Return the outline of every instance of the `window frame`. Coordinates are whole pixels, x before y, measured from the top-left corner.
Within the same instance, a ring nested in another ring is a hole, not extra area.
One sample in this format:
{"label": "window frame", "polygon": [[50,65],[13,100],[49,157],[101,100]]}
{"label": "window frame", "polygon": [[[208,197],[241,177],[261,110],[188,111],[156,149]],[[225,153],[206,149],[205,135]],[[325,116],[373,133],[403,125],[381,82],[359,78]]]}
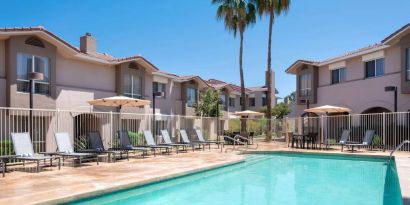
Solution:
{"label": "window frame", "polygon": [[256,98],[254,97],[249,97],[248,99],[249,107],[255,107],[256,105]]}
{"label": "window frame", "polygon": [[[332,86],[334,84],[338,84],[342,83],[346,81],[346,69],[347,71],[346,67],[339,67],[341,68],[332,69],[330,73],[331,82]],[[336,72],[337,72],[338,77],[337,82],[334,82],[333,79],[334,79],[333,77],[333,73]],[[341,72],[343,69],[344,74],[343,79],[341,74]]]}
{"label": "window frame", "polygon": [[[131,98],[138,99],[142,99],[143,94],[142,93],[143,88],[142,87],[142,78],[141,76],[136,74],[129,73],[124,75],[124,79],[126,77],[131,77],[131,82],[130,80],[131,88],[131,92],[129,93],[126,92],[125,85],[125,80],[122,82],[124,82],[123,85],[124,86],[123,95]],[[140,81],[140,93],[134,93],[134,78],[138,77]]]}
{"label": "window frame", "polygon": [[[193,107],[196,102],[197,104],[197,90],[196,88],[188,87],[186,89],[186,103],[187,107]],[[189,91],[191,90],[195,91],[193,92],[194,94],[194,98],[193,102],[189,100],[189,97],[187,96],[190,96]]]}
{"label": "window frame", "polygon": [[[33,82],[34,84],[34,90],[33,94],[50,96],[50,88],[51,90],[50,81],[50,59],[49,57],[32,54],[28,53],[20,52],[16,54],[16,82],[17,88],[16,88],[18,93],[30,93],[30,80],[26,79],[19,78],[19,65],[24,62],[19,63],[20,56],[30,56],[31,58],[31,68],[30,72],[37,72],[35,67],[36,65],[36,58],[41,59],[45,59],[47,63],[47,73],[43,72],[39,72],[44,75],[44,79],[41,81],[37,80]],[[47,93],[37,92],[36,91],[36,85],[47,85]],[[18,89],[19,85],[18,87],[19,82],[27,83],[29,88],[29,91],[23,91]],[[26,76],[28,76],[28,73],[26,69]]]}
{"label": "window frame", "polygon": [[[307,97],[311,95],[312,85],[312,74],[310,73],[304,73],[299,76],[299,96],[302,97]],[[303,84],[306,84],[306,87],[304,88]],[[305,78],[307,79],[304,79]]]}
{"label": "window frame", "polygon": [[[369,79],[379,77],[381,77],[385,75],[385,58],[383,57],[379,57],[381,58],[371,59],[373,60],[368,60],[364,62],[364,67],[365,79]],[[374,76],[368,76],[367,64],[371,62],[374,62],[374,69],[373,67]],[[376,63],[380,60],[383,60],[383,67],[382,74],[378,73],[378,63]]]}
{"label": "window frame", "polygon": [[262,106],[267,106],[268,102],[267,104],[267,93],[262,93],[261,102],[262,100]]}
{"label": "window frame", "polygon": [[[160,97],[162,98],[166,98],[166,83],[157,82],[153,82],[153,90],[154,94],[156,92],[162,92],[163,94],[164,95]],[[162,87],[163,90],[158,90],[159,87]],[[162,86],[159,86],[160,85]]]}
{"label": "window frame", "polygon": [[235,107],[235,98],[233,97],[229,97],[228,99],[229,103],[228,101],[229,107]]}

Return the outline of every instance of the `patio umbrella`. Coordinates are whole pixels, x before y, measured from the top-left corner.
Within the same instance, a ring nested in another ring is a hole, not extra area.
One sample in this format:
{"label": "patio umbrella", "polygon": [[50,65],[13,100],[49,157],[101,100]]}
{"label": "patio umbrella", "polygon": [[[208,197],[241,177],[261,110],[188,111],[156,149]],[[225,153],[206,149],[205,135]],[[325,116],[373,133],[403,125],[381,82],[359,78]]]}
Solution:
{"label": "patio umbrella", "polygon": [[315,113],[338,113],[351,112],[351,110],[349,108],[333,106],[329,105],[323,105],[325,106],[321,106],[307,109],[303,110],[306,112]]}
{"label": "patio umbrella", "polygon": [[112,97],[97,99],[89,101],[87,102],[92,105],[105,106],[118,107],[120,108],[124,106],[129,107],[139,107],[143,106],[148,105],[151,103],[149,100],[146,100],[136,99],[124,96],[116,96]]}
{"label": "patio umbrella", "polygon": [[252,111],[250,110],[246,110],[244,111],[238,111],[234,113],[234,115],[244,117],[250,117],[263,116],[264,114],[264,113]]}

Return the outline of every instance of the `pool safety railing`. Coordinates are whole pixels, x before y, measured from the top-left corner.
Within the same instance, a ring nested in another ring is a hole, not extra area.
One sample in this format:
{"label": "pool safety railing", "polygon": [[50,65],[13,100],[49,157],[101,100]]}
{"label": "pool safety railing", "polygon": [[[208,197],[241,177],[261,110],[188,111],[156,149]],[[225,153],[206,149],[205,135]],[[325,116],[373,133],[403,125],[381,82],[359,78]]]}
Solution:
{"label": "pool safety railing", "polygon": [[391,152],[389,158],[388,164],[390,164],[390,162],[392,158],[394,153],[399,150],[402,146],[406,144],[410,144],[410,140],[406,140],[404,141],[400,144],[392,151]]}

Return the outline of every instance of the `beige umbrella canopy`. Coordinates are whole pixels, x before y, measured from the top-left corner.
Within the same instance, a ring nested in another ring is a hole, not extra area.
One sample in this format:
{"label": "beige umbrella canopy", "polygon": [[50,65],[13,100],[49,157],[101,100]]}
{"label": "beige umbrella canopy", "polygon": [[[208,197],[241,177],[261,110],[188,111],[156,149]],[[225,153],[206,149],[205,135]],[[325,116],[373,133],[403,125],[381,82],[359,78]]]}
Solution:
{"label": "beige umbrella canopy", "polygon": [[349,108],[333,106],[329,105],[323,105],[325,106],[321,106],[307,109],[303,110],[306,112],[317,113],[338,113],[351,112],[351,110]]}
{"label": "beige umbrella canopy", "polygon": [[247,110],[243,111],[238,111],[233,114],[237,116],[250,117],[263,116],[264,114],[264,113],[252,111],[250,110]]}
{"label": "beige umbrella canopy", "polygon": [[148,105],[151,103],[149,100],[144,100],[131,98],[124,96],[113,96],[115,97],[111,97],[98,99],[92,100],[87,102],[92,105],[103,106],[122,107],[124,106],[129,107],[139,107],[143,106]]}

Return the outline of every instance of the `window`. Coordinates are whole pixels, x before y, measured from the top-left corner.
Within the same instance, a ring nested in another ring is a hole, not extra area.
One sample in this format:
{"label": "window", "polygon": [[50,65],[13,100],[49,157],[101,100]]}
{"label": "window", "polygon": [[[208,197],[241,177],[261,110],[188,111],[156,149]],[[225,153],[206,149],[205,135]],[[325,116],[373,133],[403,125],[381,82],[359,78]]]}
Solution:
{"label": "window", "polygon": [[249,106],[254,107],[255,105],[255,97],[251,97],[250,99],[249,97]]}
{"label": "window", "polygon": [[262,106],[267,106],[267,95],[268,94],[264,93],[262,95]]}
{"label": "window", "polygon": [[43,74],[45,78],[41,81],[34,81],[34,93],[41,94],[49,94],[49,58],[45,57],[36,56],[28,54],[18,53],[17,56],[17,91],[22,92],[30,92],[30,87],[28,77],[28,73],[33,72],[38,72]]}
{"label": "window", "polygon": [[196,89],[192,88],[187,88],[187,106],[189,107],[193,107],[193,106],[196,102],[197,97],[196,96],[197,94]]}
{"label": "window", "polygon": [[244,105],[243,104],[242,97],[240,97],[240,106]]}
{"label": "window", "polygon": [[410,81],[410,48],[407,48],[406,51],[406,80],[409,81]]}
{"label": "window", "polygon": [[220,98],[220,105],[222,109],[223,110],[227,110],[226,104],[227,102],[227,96],[223,94],[221,94],[219,98]]}
{"label": "window", "polygon": [[166,85],[165,83],[153,82],[153,91],[154,93],[158,92],[162,92],[163,94],[164,99],[165,97],[165,91]]}
{"label": "window", "polygon": [[142,98],[142,80],[140,76],[133,74],[128,74],[124,76],[124,96],[140,99]]}
{"label": "window", "polygon": [[311,76],[313,75],[309,74],[304,74],[299,77],[300,86],[299,93],[300,96],[310,96],[311,92],[311,82],[312,84]]}
{"label": "window", "polygon": [[331,70],[331,83],[334,84],[340,83],[345,81],[346,79],[346,68],[341,68],[337,69]]}
{"label": "window", "polygon": [[380,58],[380,59],[373,60],[365,62],[365,72],[366,78],[376,77],[384,75],[384,58]]}
{"label": "window", "polygon": [[235,107],[235,98],[233,97],[229,97],[229,106],[231,107]]}

